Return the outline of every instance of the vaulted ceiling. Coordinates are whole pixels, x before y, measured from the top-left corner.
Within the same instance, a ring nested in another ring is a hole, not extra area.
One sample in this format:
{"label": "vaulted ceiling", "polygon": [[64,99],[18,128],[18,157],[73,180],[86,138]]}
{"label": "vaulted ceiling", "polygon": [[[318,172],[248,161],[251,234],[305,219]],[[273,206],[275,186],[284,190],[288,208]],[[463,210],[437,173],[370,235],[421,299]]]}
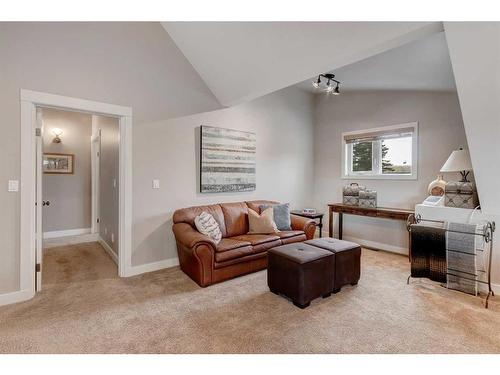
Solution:
{"label": "vaulted ceiling", "polygon": [[347,89],[401,89],[456,90],[459,96],[465,128],[483,211],[495,215],[500,215],[500,201],[498,193],[500,186],[499,174],[491,169],[491,163],[500,160],[499,111],[500,91],[499,57],[500,23],[449,23],[431,22],[186,22],[166,22],[161,24],[222,105],[231,106],[292,85],[309,90],[310,79],[320,73],[334,71]]}
{"label": "vaulted ceiling", "polygon": [[341,67],[443,30],[442,23],[438,22],[166,22],[162,25],[220,102],[226,106],[234,105],[301,82],[319,73],[337,69]]}
{"label": "vaulted ceiling", "polygon": [[[444,32],[434,34],[367,58],[332,71],[342,83],[341,87],[342,91],[359,90],[414,90],[437,91],[456,91],[455,82],[446,40]],[[320,89],[315,91],[311,83],[315,76],[297,85],[299,87],[314,93],[321,93]]]}

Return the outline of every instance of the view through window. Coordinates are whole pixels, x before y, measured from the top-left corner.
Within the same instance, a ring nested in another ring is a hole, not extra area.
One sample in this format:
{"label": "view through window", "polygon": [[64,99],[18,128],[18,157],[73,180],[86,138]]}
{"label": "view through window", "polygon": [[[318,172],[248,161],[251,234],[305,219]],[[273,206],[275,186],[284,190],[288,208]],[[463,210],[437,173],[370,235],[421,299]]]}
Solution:
{"label": "view through window", "polygon": [[369,130],[365,132],[348,133],[344,134],[345,150],[345,176],[363,176],[367,177],[390,176],[413,176],[416,168],[413,164],[413,159],[414,148],[416,144],[416,126],[409,126],[407,124],[400,127],[394,126]]}

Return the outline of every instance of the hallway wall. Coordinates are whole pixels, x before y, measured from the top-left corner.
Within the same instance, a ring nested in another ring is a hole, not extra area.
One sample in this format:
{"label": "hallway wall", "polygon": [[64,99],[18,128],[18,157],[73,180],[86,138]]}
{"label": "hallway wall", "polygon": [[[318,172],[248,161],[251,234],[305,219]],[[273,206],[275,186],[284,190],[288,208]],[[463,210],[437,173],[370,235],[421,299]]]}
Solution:
{"label": "hallway wall", "polygon": [[[50,206],[43,206],[43,233],[79,229],[90,229],[91,225],[91,164],[90,141],[92,128],[91,115],[82,113],[46,108],[42,109],[44,134],[43,139],[43,153],[65,153],[74,155],[74,174],[43,174],[43,200],[50,201]],[[54,135],[52,131],[55,127],[63,130],[62,143],[53,143]]]}

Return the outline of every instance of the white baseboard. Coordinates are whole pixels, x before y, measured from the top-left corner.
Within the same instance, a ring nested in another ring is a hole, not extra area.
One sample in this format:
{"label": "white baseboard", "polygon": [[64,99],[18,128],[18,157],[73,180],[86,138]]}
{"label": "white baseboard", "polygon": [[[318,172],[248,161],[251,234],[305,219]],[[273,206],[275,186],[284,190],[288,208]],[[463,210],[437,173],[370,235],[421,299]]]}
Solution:
{"label": "white baseboard", "polygon": [[91,228],[77,228],[79,229],[75,229],[56,231],[44,232],[43,234],[43,238],[46,239],[63,237],[81,235],[86,234],[90,234],[91,232]]}
{"label": "white baseboard", "polygon": [[492,289],[495,294],[495,296],[499,295],[500,297],[500,284],[494,284],[492,283],[491,285]]}
{"label": "white baseboard", "polygon": [[179,261],[178,258],[172,258],[159,261],[131,267],[127,272],[127,277],[160,270],[162,269],[174,267],[179,265]]}
{"label": "white baseboard", "polygon": [[0,306],[16,303],[28,300],[34,297],[34,294],[32,290],[20,290],[22,291],[17,291],[4,294],[0,294]]}
{"label": "white baseboard", "polygon": [[110,256],[115,263],[116,264],[118,265],[118,256],[114,251],[106,242],[103,238],[99,236],[98,239],[98,241],[104,249]]}
{"label": "white baseboard", "polygon": [[[345,236],[344,234],[343,238],[344,240],[354,242],[359,244],[364,247],[379,250],[383,250],[389,252],[405,255],[409,254],[408,248],[391,245],[378,242],[372,241],[351,236]],[[328,238],[328,233],[323,230],[323,236]]]}
{"label": "white baseboard", "polygon": [[71,245],[98,241],[99,234],[95,233],[88,234],[78,235],[44,239],[43,242],[43,250],[47,250],[47,249],[55,247]]}

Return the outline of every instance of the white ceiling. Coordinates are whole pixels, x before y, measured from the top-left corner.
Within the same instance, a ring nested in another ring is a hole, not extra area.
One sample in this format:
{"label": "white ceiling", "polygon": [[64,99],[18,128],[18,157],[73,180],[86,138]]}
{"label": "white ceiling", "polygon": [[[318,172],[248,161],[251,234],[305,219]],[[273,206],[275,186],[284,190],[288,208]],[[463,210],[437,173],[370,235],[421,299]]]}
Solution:
{"label": "white ceiling", "polygon": [[[418,90],[441,91],[455,91],[455,82],[444,32],[440,32],[426,37],[343,67],[331,71],[341,83],[342,91],[357,90]],[[321,90],[315,90],[311,83],[317,76],[309,79],[296,86],[311,92],[321,93]]]}
{"label": "white ceiling", "polygon": [[341,67],[423,37],[443,30],[442,22],[163,22],[163,26],[179,48],[220,102],[226,106],[234,105],[298,83],[316,74]]}

